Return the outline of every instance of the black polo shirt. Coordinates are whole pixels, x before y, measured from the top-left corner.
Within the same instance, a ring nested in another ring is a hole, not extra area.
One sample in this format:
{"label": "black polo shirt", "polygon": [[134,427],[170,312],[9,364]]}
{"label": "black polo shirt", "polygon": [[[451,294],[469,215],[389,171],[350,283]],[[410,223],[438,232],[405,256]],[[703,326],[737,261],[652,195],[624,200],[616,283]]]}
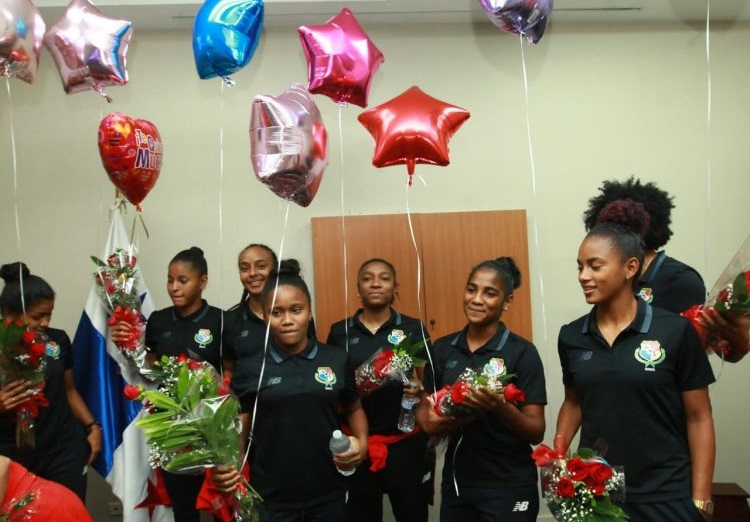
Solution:
{"label": "black polo shirt", "polygon": [[695,305],[704,303],[706,299],[706,288],[700,275],[691,267],[673,258],[666,256],[665,252],[661,251],[641,276],[635,290],[637,296],[651,305],[676,313],[680,313]]}
{"label": "black polo shirt", "polygon": [[247,302],[241,302],[224,313],[224,346],[228,353],[234,353],[236,357],[236,365],[232,381],[232,388],[237,396],[247,392],[246,387],[254,366],[262,363],[263,349],[266,332],[266,325],[264,321],[248,310]]}
{"label": "black polo shirt", "polygon": [[84,429],[74,417],[68,402],[65,383],[65,371],[73,368],[73,358],[71,342],[67,334],[62,330],[48,328],[46,332],[48,340],[45,346],[45,358],[46,362],[44,394],[48,402],[48,406],[40,408],[35,423],[35,449],[21,452],[16,446],[16,432],[15,411],[0,415],[0,453],[27,466],[31,466],[33,462],[49,458],[56,453],[62,453],[73,446],[86,444]]}
{"label": "black polo shirt", "polygon": [[561,328],[558,343],[564,385],[575,390],[581,402],[582,416],[580,446],[605,450],[604,456],[612,465],[624,465],[628,502],[651,502],[691,498],[691,469],[686,422],[682,392],[705,387],[715,380],[705,352],[695,331],[688,320],[670,312],[649,305],[639,300],[637,314],[632,324],[618,336],[611,349],[601,335],[596,324],[596,310]]}
{"label": "black polo shirt", "polygon": [[[414,342],[422,340],[422,328],[419,320],[399,313],[391,308],[391,317],[373,334],[359,320],[360,309],[351,317],[333,324],[327,340],[327,344],[347,348],[347,327],[348,329],[348,349],[349,361],[353,370],[360,366],[379,349],[385,347],[391,348],[406,335],[410,335]],[[382,387],[362,398],[362,404],[368,419],[370,434],[396,435],[403,433],[397,428],[404,383],[389,381]],[[425,335],[429,343],[429,337],[426,329],[424,329]]]}
{"label": "black polo shirt", "polygon": [[[455,482],[460,486],[478,487],[482,488],[531,485],[537,482],[537,471],[531,456],[531,445],[508,429],[498,415],[488,412],[482,412],[475,419],[452,434],[446,454],[443,476],[443,486],[447,487]],[[447,384],[453,384],[465,369],[471,368],[480,374],[487,363],[503,364],[508,374],[517,374],[512,380],[525,393],[526,401],[520,404],[546,404],[545,378],[541,360],[534,345],[507,329],[501,322],[498,332],[483,346],[471,353],[466,341],[466,329],[437,340],[433,346],[436,382],[438,389]],[[433,378],[428,368],[425,372],[427,382]]]}
{"label": "black polo shirt", "polygon": [[223,310],[209,305],[204,299],[201,308],[189,316],[182,317],[173,306],[152,313],[148,319],[145,338],[147,349],[157,355],[177,356],[184,354],[194,359],[208,362],[221,372],[221,358],[232,360],[236,358],[230,347],[224,347],[222,341],[223,319]]}
{"label": "black polo shirt", "polygon": [[[259,397],[250,458],[252,484],[264,499],[264,504],[270,509],[302,509],[325,503],[345,494],[344,478],[335,468],[328,445],[333,431],[339,428],[339,417],[342,405],[352,405],[357,399],[353,376],[347,369],[347,358],[345,350],[311,341],[307,348],[297,355],[290,355],[270,342],[265,359],[266,363]],[[243,411],[252,413],[261,369],[258,364],[248,384],[249,392],[239,396]]]}

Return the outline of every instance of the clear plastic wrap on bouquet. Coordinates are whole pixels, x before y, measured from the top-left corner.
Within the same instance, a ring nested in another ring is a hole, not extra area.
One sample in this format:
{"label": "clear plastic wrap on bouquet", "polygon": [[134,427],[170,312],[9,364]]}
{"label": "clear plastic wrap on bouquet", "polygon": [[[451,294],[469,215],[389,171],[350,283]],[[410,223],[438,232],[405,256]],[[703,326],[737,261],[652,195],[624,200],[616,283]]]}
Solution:
{"label": "clear plastic wrap on bouquet", "polygon": [[493,367],[487,364],[481,373],[477,373],[474,369],[468,368],[463,371],[452,385],[447,385],[436,392],[434,399],[434,410],[440,416],[466,416],[476,414],[475,410],[464,403],[473,389],[482,387],[487,388],[496,393],[502,394],[504,401],[514,403],[525,401],[525,393],[514,384],[506,382],[514,375],[495,371]]}
{"label": "clear plastic wrap on bouquet", "polygon": [[380,348],[355,370],[355,384],[359,393],[369,393],[376,390],[392,380],[407,384],[415,367],[425,363],[420,356],[424,348],[424,341],[413,342],[409,336],[405,335],[400,341],[391,348]]}
{"label": "clear plastic wrap on bouquet", "polygon": [[532,455],[541,472],[541,482],[542,496],[550,511],[558,522],[614,522],[625,521],[627,517],[619,505],[625,503],[625,478],[622,466],[612,466],[592,451],[581,448],[577,453],[570,457],[563,457],[547,446],[543,444],[534,450]]}
{"label": "clear plastic wrap on bouquet", "polygon": [[[128,385],[125,390],[125,395],[134,400],[146,400],[150,413],[135,423],[146,435],[151,465],[173,473],[202,474],[208,469],[220,465],[228,465],[241,470],[239,401],[230,391],[228,378],[221,378],[210,364],[189,359],[185,356],[175,357],[164,356],[155,366],[151,373],[152,377],[160,383],[157,390],[145,390],[141,387]],[[244,480],[231,499],[235,514],[245,516],[244,520],[256,520],[257,514],[255,508],[261,497]]]}

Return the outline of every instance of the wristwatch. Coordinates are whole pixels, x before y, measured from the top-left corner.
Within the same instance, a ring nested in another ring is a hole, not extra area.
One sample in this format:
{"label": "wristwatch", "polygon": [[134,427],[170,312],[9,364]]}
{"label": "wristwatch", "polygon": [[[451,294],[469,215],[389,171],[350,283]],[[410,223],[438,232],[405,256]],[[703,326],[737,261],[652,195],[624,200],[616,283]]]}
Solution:
{"label": "wristwatch", "polygon": [[712,515],[714,510],[714,504],[712,500],[701,500],[693,499],[693,502],[697,509],[709,515]]}
{"label": "wristwatch", "polygon": [[95,426],[99,427],[101,430],[102,426],[101,424],[98,420],[94,420],[85,426],[86,433],[89,434],[94,427]]}

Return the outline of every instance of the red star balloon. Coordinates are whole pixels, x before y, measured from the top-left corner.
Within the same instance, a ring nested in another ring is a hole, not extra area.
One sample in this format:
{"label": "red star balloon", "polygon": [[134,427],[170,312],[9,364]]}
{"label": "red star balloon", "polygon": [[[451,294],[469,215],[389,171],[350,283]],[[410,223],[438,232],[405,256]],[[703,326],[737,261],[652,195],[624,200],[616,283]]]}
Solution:
{"label": "red star balloon", "polygon": [[349,9],[344,8],[339,14],[328,20],[326,24],[315,26],[300,26],[298,30],[308,66],[309,83],[307,88],[311,93],[326,95],[338,103],[352,103],[366,108],[372,78],[384,59],[383,55],[369,38]]}
{"label": "red star balloon", "polygon": [[376,143],[373,158],[373,166],[383,167],[405,163],[411,180],[416,163],[423,163],[444,166],[449,164],[448,141],[458,129],[471,115],[467,110],[445,103],[428,95],[414,85],[400,95],[359,115],[358,119],[374,138]]}

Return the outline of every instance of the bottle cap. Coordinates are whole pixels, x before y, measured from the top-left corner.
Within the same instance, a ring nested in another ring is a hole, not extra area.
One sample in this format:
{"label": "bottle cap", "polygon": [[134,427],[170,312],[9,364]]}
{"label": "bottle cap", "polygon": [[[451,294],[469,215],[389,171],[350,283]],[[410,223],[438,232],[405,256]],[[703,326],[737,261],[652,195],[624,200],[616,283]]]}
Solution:
{"label": "bottle cap", "polygon": [[340,439],[338,438],[342,438],[343,435],[341,431],[339,430],[334,430],[332,436],[333,434],[333,438]]}

